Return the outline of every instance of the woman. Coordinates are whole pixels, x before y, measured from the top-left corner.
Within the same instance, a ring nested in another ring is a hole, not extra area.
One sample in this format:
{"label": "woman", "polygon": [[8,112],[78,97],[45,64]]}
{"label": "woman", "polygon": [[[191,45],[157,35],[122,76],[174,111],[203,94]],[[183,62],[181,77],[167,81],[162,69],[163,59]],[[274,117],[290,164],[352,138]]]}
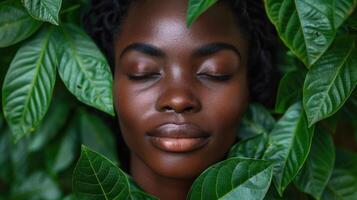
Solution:
{"label": "woman", "polygon": [[130,150],[130,173],[143,190],[161,199],[185,199],[192,182],[200,173],[211,165],[223,159],[229,149],[236,140],[236,133],[240,120],[250,101],[258,101],[265,104],[271,104],[274,100],[275,81],[273,64],[274,52],[271,29],[265,16],[262,3],[257,1],[231,1],[221,0],[201,16],[190,28],[186,28],[185,19],[188,1],[168,0],[136,0],[130,1],[106,0],[104,1],[93,1],[90,10],[85,18],[86,29],[106,54],[114,69],[114,85],[113,92],[121,133]]}

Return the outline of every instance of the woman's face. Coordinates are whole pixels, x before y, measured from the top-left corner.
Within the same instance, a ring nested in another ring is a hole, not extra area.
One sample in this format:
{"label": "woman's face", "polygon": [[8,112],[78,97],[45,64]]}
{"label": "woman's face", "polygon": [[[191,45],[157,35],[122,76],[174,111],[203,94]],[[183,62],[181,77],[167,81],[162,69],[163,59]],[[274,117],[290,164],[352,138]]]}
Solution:
{"label": "woman's face", "polygon": [[167,0],[151,0],[149,1],[138,1],[132,4],[115,43],[115,51],[116,61],[114,91],[116,111],[124,139],[131,151],[133,157],[139,160],[144,165],[159,175],[172,178],[191,178],[195,177],[212,164],[221,160],[235,141],[236,131],[243,113],[247,107],[248,99],[247,68],[248,41],[242,34],[234,19],[229,7],[222,3],[218,3],[196,21],[190,29],[186,28],[185,19],[187,1]]}

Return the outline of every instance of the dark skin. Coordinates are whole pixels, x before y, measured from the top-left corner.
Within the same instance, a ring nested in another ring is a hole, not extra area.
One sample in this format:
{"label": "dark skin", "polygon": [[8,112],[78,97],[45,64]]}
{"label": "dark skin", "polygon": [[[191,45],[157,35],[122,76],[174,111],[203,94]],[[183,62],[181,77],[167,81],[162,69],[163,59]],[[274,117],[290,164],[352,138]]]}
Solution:
{"label": "dark skin", "polygon": [[146,192],[164,200],[181,200],[186,199],[187,194],[195,178],[207,168],[213,164],[223,159],[236,138],[236,131],[249,100],[247,73],[248,43],[235,21],[229,7],[223,3],[216,4],[203,15],[188,29],[185,23],[185,15],[187,7],[187,1],[167,0],[159,0],[143,1],[139,0],[131,5],[120,32],[115,41],[115,76],[114,89],[115,105],[123,137],[131,151],[130,160],[130,172],[134,179]]}

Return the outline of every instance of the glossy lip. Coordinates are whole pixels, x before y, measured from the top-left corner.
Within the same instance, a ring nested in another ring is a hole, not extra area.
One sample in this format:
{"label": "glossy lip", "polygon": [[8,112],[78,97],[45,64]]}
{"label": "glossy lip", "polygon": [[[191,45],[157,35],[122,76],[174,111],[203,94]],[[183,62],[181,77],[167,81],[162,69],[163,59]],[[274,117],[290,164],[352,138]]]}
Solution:
{"label": "glossy lip", "polygon": [[183,124],[167,123],[162,125],[161,125],[151,131],[147,134],[150,142],[154,146],[159,149],[163,151],[169,152],[178,153],[190,152],[201,148],[207,144],[209,140],[209,134],[201,129],[195,125],[186,123]]}

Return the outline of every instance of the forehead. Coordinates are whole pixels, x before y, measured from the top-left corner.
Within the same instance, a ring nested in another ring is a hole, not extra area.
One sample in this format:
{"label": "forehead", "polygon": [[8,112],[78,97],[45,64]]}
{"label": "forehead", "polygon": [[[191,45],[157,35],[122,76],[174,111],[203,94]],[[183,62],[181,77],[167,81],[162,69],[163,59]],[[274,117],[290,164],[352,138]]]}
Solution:
{"label": "forehead", "polygon": [[240,30],[232,12],[226,3],[218,3],[211,8],[201,16],[196,21],[190,28],[187,28],[185,19],[187,10],[187,0],[137,0],[132,3],[129,9],[127,16],[122,24],[121,31],[119,38],[125,38],[126,41],[134,40],[159,39],[165,39],[165,37],[170,36],[170,39],[179,40],[183,38],[188,39],[192,39],[194,41],[207,39],[208,40],[213,38],[217,40],[236,39],[241,36]]}

